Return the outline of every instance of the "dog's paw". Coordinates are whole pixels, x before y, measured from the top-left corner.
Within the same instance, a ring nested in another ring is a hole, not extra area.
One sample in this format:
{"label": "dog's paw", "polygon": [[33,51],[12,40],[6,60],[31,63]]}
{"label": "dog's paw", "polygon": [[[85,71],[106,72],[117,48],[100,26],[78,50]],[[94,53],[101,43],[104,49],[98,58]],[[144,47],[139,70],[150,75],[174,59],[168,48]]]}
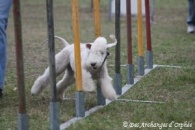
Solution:
{"label": "dog's paw", "polygon": [[108,95],[106,98],[111,101],[115,101],[117,98],[118,97],[116,93],[115,93]]}
{"label": "dog's paw", "polygon": [[65,100],[65,96],[62,92],[61,94],[57,94],[57,99],[58,101],[62,101]]}
{"label": "dog's paw", "polygon": [[33,86],[31,89],[31,95],[34,96],[39,94],[39,89],[36,89],[38,88]]}

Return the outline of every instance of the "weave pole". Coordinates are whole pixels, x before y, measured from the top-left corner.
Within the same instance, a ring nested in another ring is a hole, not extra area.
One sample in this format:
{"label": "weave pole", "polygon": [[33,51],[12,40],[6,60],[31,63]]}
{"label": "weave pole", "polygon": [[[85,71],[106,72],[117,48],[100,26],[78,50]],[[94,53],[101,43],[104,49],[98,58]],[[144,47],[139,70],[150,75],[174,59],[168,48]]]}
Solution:
{"label": "weave pole", "polygon": [[14,22],[15,34],[15,39],[16,45],[15,43],[16,51],[16,57],[17,75],[17,84],[19,100],[18,111],[18,130],[28,130],[28,116],[26,112],[26,108],[25,93],[24,73],[24,69],[23,54],[22,33],[21,17],[20,8],[20,0],[14,0],[13,3]]}
{"label": "weave pole", "polygon": [[84,95],[82,91],[82,74],[81,65],[80,44],[80,36],[79,31],[80,33],[79,26],[79,21],[78,4],[78,0],[72,0],[72,17],[73,25],[74,41],[74,46],[75,58],[76,74],[76,86],[77,92],[75,92],[76,100],[76,116],[79,117],[83,117],[85,116],[84,99]]}
{"label": "weave pole", "polygon": [[131,24],[132,26],[131,19],[131,2],[130,0],[126,0],[126,12],[127,18],[126,16],[127,30],[127,54],[128,58],[127,71],[127,84],[134,84],[134,68],[132,54],[132,29]]}
{"label": "weave pole", "polygon": [[108,7],[108,21],[111,21],[111,16],[112,18],[111,10],[112,6],[111,3],[112,5],[112,0],[109,0]]}
{"label": "weave pole", "polygon": [[59,102],[57,101],[56,84],[56,76],[55,59],[55,52],[54,35],[54,29],[53,12],[53,0],[46,0],[47,12],[47,19],[48,37],[48,46],[49,64],[49,69],[50,79],[51,93],[50,108],[50,129],[53,130],[59,130]]}
{"label": "weave pole", "polygon": [[143,48],[143,35],[142,31],[143,27],[141,26],[143,26],[142,19],[142,0],[138,0],[137,7],[137,14],[138,12],[137,17],[138,25],[137,23],[138,33],[138,74],[139,76],[143,76],[144,74],[144,63]]}
{"label": "weave pole", "polygon": [[[95,33],[96,38],[100,36],[101,36],[101,29],[100,24],[101,26],[100,21],[100,0],[93,0],[94,17],[94,21]],[[99,83],[97,83],[97,104],[100,105],[105,105],[106,103],[106,101],[103,95],[102,94],[101,88]]]}
{"label": "weave pole", "polygon": [[[151,5],[150,8],[151,8],[151,14],[150,14],[150,18],[152,23],[156,22],[154,21],[154,15],[155,15],[155,0],[151,0]],[[149,5],[150,5],[150,4]]]}
{"label": "weave pole", "polygon": [[118,95],[121,95],[122,93],[122,77],[120,67],[121,63],[120,58],[120,0],[115,0],[115,34],[117,41],[117,45],[115,47],[116,51],[115,52],[115,70],[114,85],[115,90]]}
{"label": "weave pole", "polygon": [[100,0],[93,0],[93,5],[94,11],[93,9],[94,13],[94,18],[95,32],[95,36],[98,37],[101,35],[100,19]]}
{"label": "weave pole", "polygon": [[153,55],[152,48],[151,37],[151,33],[150,18],[150,4],[149,0],[145,0],[145,5],[146,19],[146,31],[147,45],[147,56],[146,54],[147,68],[149,69],[153,69]]}

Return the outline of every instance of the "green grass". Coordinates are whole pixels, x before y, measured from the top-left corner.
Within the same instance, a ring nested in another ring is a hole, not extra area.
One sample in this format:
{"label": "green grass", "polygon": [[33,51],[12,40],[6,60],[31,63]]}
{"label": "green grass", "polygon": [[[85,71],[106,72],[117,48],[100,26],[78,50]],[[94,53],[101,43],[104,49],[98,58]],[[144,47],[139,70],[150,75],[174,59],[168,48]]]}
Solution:
{"label": "green grass", "polygon": [[[193,124],[193,128],[182,128],[191,130],[195,129],[195,79],[195,34],[186,34],[187,5],[187,1],[181,0],[155,0],[155,24],[152,24],[152,37],[154,60],[154,64],[175,65],[185,67],[180,69],[176,68],[166,68],[158,67],[145,77],[125,94],[121,97],[122,99],[143,100],[151,100],[165,102],[161,104],[139,103],[116,101],[112,103],[95,113],[73,125],[69,129],[90,129],[100,130],[104,129],[109,130],[115,129],[116,130],[126,129],[123,125],[124,121],[135,123],[149,123],[153,121],[155,123],[171,123],[172,121],[180,123],[187,121]],[[42,43],[47,37],[47,26],[45,1],[35,0],[21,0],[24,57],[25,76],[26,96],[27,111],[29,116],[29,122],[30,130],[44,130],[49,129],[49,106],[50,94],[49,89],[45,90],[40,96],[34,97],[30,96],[30,88],[35,80],[44,70],[48,64],[48,56],[47,45]],[[0,99],[0,129],[5,130],[13,130],[17,129],[17,117],[18,97],[17,92],[13,90],[16,85],[15,49],[13,16],[11,12],[7,31],[8,35],[8,55],[7,70],[5,90],[5,94],[4,98]],[[66,38],[68,42],[73,42],[71,10],[71,0],[64,1],[60,0],[55,0],[54,4],[55,34]],[[90,42],[94,40],[94,28],[93,15],[90,8],[90,0],[82,0],[80,3],[80,33],[82,42]],[[102,36],[108,37],[110,34],[114,34],[114,17],[110,23],[107,19],[108,1],[101,0],[101,22]],[[60,103],[60,123],[64,123],[75,116],[75,108],[74,100],[67,100]],[[126,64],[126,19],[122,16],[121,21],[121,64]],[[133,17],[132,25],[133,35],[133,52],[134,54],[133,61],[135,65],[135,77],[137,74],[137,31],[136,18]],[[96,105],[96,94],[85,94],[85,106],[87,110]],[[74,97],[75,87],[71,87],[66,93],[66,97]],[[111,55],[108,60],[108,64],[114,64],[114,48],[110,49]],[[123,78],[123,85],[126,85],[126,68],[122,66],[121,71]],[[56,53],[64,46],[56,41]],[[112,77],[114,76],[114,67],[109,67],[109,72]],[[164,128],[171,130],[177,130],[180,128]],[[143,128],[147,130],[158,128]]]}
{"label": "green grass", "polygon": [[[184,123],[186,121],[190,122],[194,124],[195,118],[194,116],[195,112],[194,108],[195,106],[194,100],[195,98],[195,91],[194,87],[195,81],[193,77],[195,76],[194,70],[189,69],[157,68],[154,70],[131,89],[127,93],[120,98],[122,99],[126,99],[147,100],[165,102],[162,104],[140,103],[128,102],[116,101],[88,117],[71,126],[69,129],[78,129],[82,128],[89,129],[95,129],[99,130],[104,129],[117,129],[115,130],[123,129],[123,122],[125,121],[135,123],[148,123],[152,122],[157,123],[171,123],[172,121],[180,123]],[[171,130],[173,128],[168,128]],[[194,128],[188,128],[193,129]]]}

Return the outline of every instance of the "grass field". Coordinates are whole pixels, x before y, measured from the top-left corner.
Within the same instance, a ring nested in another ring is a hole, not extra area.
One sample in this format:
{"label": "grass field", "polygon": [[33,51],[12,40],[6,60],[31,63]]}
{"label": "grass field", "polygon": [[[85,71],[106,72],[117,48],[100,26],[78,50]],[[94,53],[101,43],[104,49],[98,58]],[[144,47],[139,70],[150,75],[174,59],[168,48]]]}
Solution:
{"label": "grass field", "polygon": [[[110,104],[97,112],[73,125],[69,129],[82,130],[80,129],[91,130],[115,130],[128,129],[132,125],[144,123],[166,123],[172,125],[172,127],[164,126],[163,129],[174,130],[179,130],[181,124],[189,123],[193,126],[182,128],[185,130],[195,130],[195,51],[195,34],[186,34],[187,5],[187,1],[183,0],[155,0],[155,22],[152,26],[152,36],[154,59],[154,64],[169,65],[173,65],[182,66],[182,68],[170,68],[158,67],[146,76],[125,94],[121,97],[122,99],[145,100],[151,100],[165,102],[161,104],[140,103],[117,101]],[[26,99],[30,130],[45,130],[49,129],[49,112],[48,108],[50,97],[49,89],[45,90],[40,96],[34,97],[30,96],[30,89],[34,81],[44,70],[48,64],[48,56],[47,45],[42,43],[47,37],[46,6],[44,0],[21,0],[24,57],[25,73]],[[14,31],[13,16],[11,12],[7,31],[8,35],[8,55],[7,70],[5,90],[5,96],[0,101],[0,129],[5,130],[13,130],[17,129],[17,115],[18,99],[17,92],[13,90],[16,86],[15,48],[14,37]],[[63,0],[55,0],[54,4],[55,30],[55,34],[66,38],[71,43],[73,42],[71,10],[71,0],[61,1]],[[94,30],[93,15],[90,8],[90,0],[82,0],[80,3],[80,33],[82,42],[90,42],[94,40]],[[107,37],[115,32],[114,18],[109,22],[107,18],[108,12],[108,1],[101,0],[101,21],[102,35]],[[60,123],[63,123],[74,117],[75,117],[74,100],[68,100],[60,102]],[[122,16],[121,21],[121,63],[125,65],[127,60],[126,47],[126,19]],[[134,54],[133,61],[135,65],[135,77],[137,74],[137,31],[136,18],[133,17],[132,26],[133,34],[133,52]],[[85,105],[86,109],[90,109],[96,105],[96,94],[85,94]],[[66,97],[74,97],[75,86],[66,91]],[[114,64],[114,49],[110,49],[111,55],[108,60],[108,64]],[[126,67],[120,69],[123,76],[123,85],[126,85]],[[159,128],[146,127],[142,128],[137,128],[133,125],[133,129],[155,130]],[[56,52],[63,48],[62,44],[56,41]],[[113,78],[114,72],[114,67],[109,67],[109,73]],[[129,127],[123,127],[124,123],[128,123]]]}

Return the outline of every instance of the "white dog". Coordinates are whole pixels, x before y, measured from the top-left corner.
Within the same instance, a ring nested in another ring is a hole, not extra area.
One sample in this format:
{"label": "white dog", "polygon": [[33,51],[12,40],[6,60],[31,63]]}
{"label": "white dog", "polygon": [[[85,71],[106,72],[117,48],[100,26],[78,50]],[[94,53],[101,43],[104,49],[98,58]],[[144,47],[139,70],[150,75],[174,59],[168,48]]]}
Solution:
{"label": "white dog", "polygon": [[[96,80],[101,88],[103,96],[108,99],[111,100],[115,100],[117,96],[112,84],[112,79],[109,77],[106,65],[106,61],[108,54],[107,49],[116,45],[117,43],[115,36],[111,35],[110,34],[110,38],[115,42],[108,44],[107,45],[107,40],[103,37],[99,37],[92,43],[80,44],[81,53],[81,57],[82,75],[83,91],[85,91],[90,92],[95,90],[96,86],[93,81],[93,79]],[[65,45],[65,47],[55,56],[56,70],[56,74],[57,76],[64,72],[65,72],[65,74],[61,80],[57,83],[57,93],[59,98],[63,98],[63,94],[67,87],[75,83],[75,59],[74,48],[74,44],[69,45],[69,43],[64,39],[60,37],[56,36],[54,37],[57,38],[61,40]],[[49,68],[47,68],[43,74],[34,82],[34,84],[31,89],[31,94],[34,95],[38,95],[49,83]]]}

